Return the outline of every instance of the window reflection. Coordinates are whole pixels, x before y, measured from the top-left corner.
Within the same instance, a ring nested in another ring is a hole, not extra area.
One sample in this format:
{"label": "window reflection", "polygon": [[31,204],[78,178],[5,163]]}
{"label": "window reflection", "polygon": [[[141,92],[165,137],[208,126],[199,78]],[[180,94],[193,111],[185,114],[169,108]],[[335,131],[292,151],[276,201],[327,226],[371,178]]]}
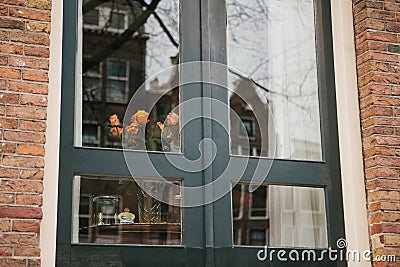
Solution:
{"label": "window reflection", "polygon": [[[181,244],[181,210],[179,206],[181,199],[181,194],[179,188],[158,180],[146,180],[140,188],[133,179],[125,178],[116,178],[92,176],[75,176],[74,209],[73,238],[74,243],[132,244],[143,244],[176,245]],[[147,194],[145,190],[155,190],[166,199],[173,199],[174,206],[163,203]],[[174,185],[180,185],[180,181],[175,181]]]}
{"label": "window reflection", "polygon": [[[82,74],[81,90],[82,98],[78,112],[82,114],[77,123],[78,131],[82,134],[81,138],[77,138],[77,145],[116,148],[122,148],[124,138],[129,134],[128,139],[133,140],[132,131],[128,132],[122,122],[125,115],[130,118],[137,112],[142,110],[148,113],[148,122],[142,125],[146,133],[142,145],[129,147],[133,149],[180,152],[179,116],[177,123],[173,125],[166,123],[168,115],[172,112],[179,115],[179,111],[174,109],[179,103],[179,88],[175,88],[168,93],[164,89],[178,83],[179,75],[176,67],[179,62],[179,0],[152,1],[148,2],[142,1],[112,0],[99,1],[83,0],[82,9],[82,41],[82,64],[81,68]],[[153,80],[146,85],[146,91],[138,96],[141,106],[135,107],[126,114],[128,103],[139,87],[154,74]],[[96,142],[87,142],[87,130],[85,124],[88,120],[100,128],[100,134]],[[117,129],[113,129],[109,117],[115,114],[121,122]],[[174,132],[173,140],[167,140],[168,145],[163,146],[164,137],[172,138],[170,132]],[[153,100],[161,97],[155,106],[151,106]],[[172,66],[169,72],[157,73]],[[145,12],[155,8],[152,12]],[[160,128],[159,123],[165,126]]]}
{"label": "window reflection", "polygon": [[[231,113],[231,152],[236,155],[265,156],[289,159],[322,160],[318,90],[314,11],[314,5],[312,0],[287,1],[273,0],[248,1],[244,0],[227,0],[228,26],[228,63],[229,67],[228,86],[234,93],[230,93],[230,100],[231,112],[235,112],[246,127],[249,117],[255,121],[255,130],[252,135],[250,130],[248,143],[242,140],[243,132],[241,128],[237,131],[239,122]],[[261,139],[267,144],[261,146]]]}
{"label": "window reflection", "polygon": [[234,245],[259,246],[267,245],[278,247],[298,247],[321,248],[327,247],[327,227],[324,189],[292,186],[264,185],[259,187],[252,193],[249,192],[249,184],[245,183],[238,183],[233,187],[232,192],[233,237]]}

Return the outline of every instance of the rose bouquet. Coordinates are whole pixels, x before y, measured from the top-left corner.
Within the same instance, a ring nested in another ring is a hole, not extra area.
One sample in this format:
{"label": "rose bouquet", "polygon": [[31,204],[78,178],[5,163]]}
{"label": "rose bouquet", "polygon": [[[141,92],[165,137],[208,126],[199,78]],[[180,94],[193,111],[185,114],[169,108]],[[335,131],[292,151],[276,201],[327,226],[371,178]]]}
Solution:
{"label": "rose bouquet", "polygon": [[[137,150],[159,150],[167,152],[176,152],[180,151],[179,119],[179,115],[173,112],[169,113],[166,118],[165,122],[155,122],[157,126],[151,125],[149,128],[153,130],[146,132],[146,126],[152,122],[148,119],[149,113],[143,110],[138,110],[130,119],[130,124],[124,127],[115,113],[109,117],[110,125],[110,134],[115,137],[119,137],[125,148]],[[155,128],[158,128],[161,133],[157,134],[154,134]]]}

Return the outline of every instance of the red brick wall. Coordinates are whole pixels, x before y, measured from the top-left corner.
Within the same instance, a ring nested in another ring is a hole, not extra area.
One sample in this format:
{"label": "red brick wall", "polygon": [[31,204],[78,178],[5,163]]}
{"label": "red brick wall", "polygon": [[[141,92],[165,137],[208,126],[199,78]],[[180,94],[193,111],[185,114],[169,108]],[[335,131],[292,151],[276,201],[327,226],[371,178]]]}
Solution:
{"label": "red brick wall", "polygon": [[40,266],[39,232],[42,215],[42,204],[45,131],[46,131],[46,115],[48,82],[51,5],[51,0],[0,0],[0,135],[1,160],[0,165],[0,266]]}
{"label": "red brick wall", "polygon": [[[388,254],[400,256],[400,122],[400,0],[376,0],[372,1],[360,0],[353,0],[354,6],[355,36],[357,59],[357,68],[362,127],[364,161],[371,240],[371,244],[374,255],[383,255]],[[376,263],[373,266],[399,266],[398,263]]]}

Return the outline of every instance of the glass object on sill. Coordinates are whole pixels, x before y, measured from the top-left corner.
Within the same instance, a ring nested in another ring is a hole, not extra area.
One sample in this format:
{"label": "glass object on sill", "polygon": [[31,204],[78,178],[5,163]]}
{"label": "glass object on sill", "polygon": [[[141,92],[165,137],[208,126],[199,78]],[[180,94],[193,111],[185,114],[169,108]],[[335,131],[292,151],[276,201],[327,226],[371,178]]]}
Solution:
{"label": "glass object on sill", "polygon": [[99,196],[93,198],[94,212],[94,225],[109,225],[116,224],[117,222],[117,217],[119,205],[119,201],[118,197],[110,196]]}
{"label": "glass object on sill", "polygon": [[180,205],[181,199],[180,181],[172,181],[173,184],[154,179],[138,179],[140,185],[144,184],[147,190],[160,194],[165,198],[170,198],[174,200],[173,205],[166,204],[149,197],[132,178],[84,175],[75,177],[74,182],[73,229],[73,243],[127,244],[180,245],[182,240],[182,217]]}
{"label": "glass object on sill", "polygon": [[238,183],[232,188],[233,229],[234,245],[258,246],[267,245],[274,247],[292,247],[323,248],[327,248],[327,227],[324,188],[318,188],[291,186],[265,185],[260,186],[255,192],[249,193],[249,183]]}
{"label": "glass object on sill", "polygon": [[[179,116],[176,125],[168,125],[166,121],[171,113],[180,114],[173,109],[179,105],[179,73],[177,64],[179,63],[179,0],[161,1],[157,4],[155,9],[158,19],[154,17],[155,12],[146,12],[148,5],[143,1],[118,1],[110,0],[98,1],[93,5],[92,0],[83,0],[80,21],[82,38],[78,42],[80,54],[77,59],[77,73],[78,81],[76,109],[76,129],[77,135],[75,145],[80,146],[93,146],[109,148],[172,152],[180,152]],[[129,144],[123,143],[125,128],[131,124],[125,121],[117,135],[109,131],[114,127],[110,124],[109,117],[115,114],[121,119],[131,117],[140,110],[147,112],[149,121],[140,126],[140,138],[132,135],[128,137],[138,142]],[[90,121],[99,126],[99,137],[97,143],[90,143],[82,142],[83,121]],[[139,100],[140,105],[135,106],[132,110],[128,110],[128,104],[134,94]],[[137,91],[144,83],[144,91]],[[137,21],[146,21],[142,24],[137,26]],[[164,130],[158,124],[165,125]],[[172,88],[168,93],[166,88]],[[147,19],[141,19],[149,15]]]}
{"label": "glass object on sill", "polygon": [[[268,0],[253,1],[241,0],[227,0],[228,31],[227,48],[229,72],[228,77],[229,96],[231,111],[230,129],[231,147],[231,153],[236,155],[259,156],[288,159],[311,160],[321,160],[322,156],[319,108],[316,36],[314,9],[314,1],[304,0],[294,1]],[[233,111],[239,116],[232,116]]]}

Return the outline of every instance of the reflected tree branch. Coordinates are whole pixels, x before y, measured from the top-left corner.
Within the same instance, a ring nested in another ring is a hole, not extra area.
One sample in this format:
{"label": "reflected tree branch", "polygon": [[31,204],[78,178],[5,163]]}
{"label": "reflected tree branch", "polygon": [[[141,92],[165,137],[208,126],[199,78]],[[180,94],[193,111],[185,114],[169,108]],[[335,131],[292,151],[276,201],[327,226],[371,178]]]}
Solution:
{"label": "reflected tree branch", "polygon": [[145,24],[147,20],[154,11],[161,0],[153,0],[148,6],[146,10],[143,11],[141,15],[137,17],[137,19],[119,36],[113,42],[106,46],[100,51],[92,56],[91,58],[87,60],[83,68],[83,72],[85,72],[92,67],[107,58],[115,51],[119,49],[134,33],[138,31],[141,26]]}

